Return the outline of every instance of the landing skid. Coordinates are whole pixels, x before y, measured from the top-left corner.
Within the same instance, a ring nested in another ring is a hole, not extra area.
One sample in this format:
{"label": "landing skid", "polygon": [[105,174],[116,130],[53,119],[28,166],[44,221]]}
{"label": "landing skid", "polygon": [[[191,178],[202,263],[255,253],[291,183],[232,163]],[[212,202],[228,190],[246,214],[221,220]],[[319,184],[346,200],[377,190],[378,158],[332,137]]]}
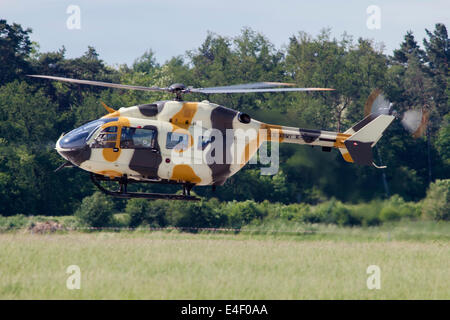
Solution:
{"label": "landing skid", "polygon": [[[128,199],[133,198],[141,198],[155,200],[157,199],[174,200],[197,201],[201,199],[190,195],[190,192],[193,186],[192,184],[183,184],[183,195],[177,194],[153,193],[129,192],[128,193],[127,188],[128,184],[138,182],[129,179],[125,176],[117,179],[110,179],[106,177],[99,175],[91,173],[90,177],[95,186],[101,191],[106,194],[115,197]],[[105,188],[101,186],[100,181],[117,181],[119,184],[119,189],[116,191],[112,191]],[[151,183],[156,183],[154,182],[148,182]],[[141,181],[144,183],[146,181]]]}

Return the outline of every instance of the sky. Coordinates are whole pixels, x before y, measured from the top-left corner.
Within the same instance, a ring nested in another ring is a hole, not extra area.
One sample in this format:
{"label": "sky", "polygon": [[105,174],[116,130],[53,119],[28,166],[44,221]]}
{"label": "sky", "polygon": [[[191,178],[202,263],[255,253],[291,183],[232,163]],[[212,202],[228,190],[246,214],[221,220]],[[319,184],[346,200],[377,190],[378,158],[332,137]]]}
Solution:
{"label": "sky", "polygon": [[[64,45],[66,49],[66,56],[70,58],[77,57],[83,54],[89,45],[95,47],[101,58],[109,65],[130,64],[147,50],[152,48],[158,62],[162,63],[174,56],[183,55],[186,51],[198,48],[207,36],[208,31],[224,36],[233,37],[238,35],[244,26],[264,34],[279,49],[288,43],[289,38],[301,30],[315,36],[324,28],[331,28],[332,36],[339,38],[345,31],[356,39],[360,37],[372,39],[376,42],[385,44],[385,54],[391,54],[401,43],[407,30],[412,30],[420,45],[425,35],[425,29],[434,30],[435,23],[443,23],[450,29],[450,0],[414,0],[404,1],[382,0],[349,0],[335,1],[313,0],[305,1],[283,0],[279,1],[229,0],[216,1],[210,0],[146,0],[0,0],[0,19],[5,19],[10,23],[15,22],[32,29],[31,39],[39,43],[41,52],[56,51]],[[79,6],[79,19],[74,19],[74,11],[67,12],[71,5]],[[75,28],[69,29],[67,25],[68,19],[70,27],[77,26],[75,22],[79,21],[79,29]],[[376,12],[369,6],[377,6]]]}

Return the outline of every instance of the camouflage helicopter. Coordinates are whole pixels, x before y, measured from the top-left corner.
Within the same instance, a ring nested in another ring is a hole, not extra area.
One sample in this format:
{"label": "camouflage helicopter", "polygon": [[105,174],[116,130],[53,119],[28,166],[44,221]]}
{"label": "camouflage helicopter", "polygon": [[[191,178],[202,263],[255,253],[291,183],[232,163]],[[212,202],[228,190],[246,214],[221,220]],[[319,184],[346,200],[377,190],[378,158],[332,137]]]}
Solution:
{"label": "camouflage helicopter", "polygon": [[[263,142],[270,141],[321,146],[323,151],[329,151],[333,148],[337,148],[347,162],[378,167],[374,164],[371,150],[395,117],[387,112],[370,113],[362,120],[343,133],[290,127],[265,123],[252,119],[249,115],[205,100],[200,102],[187,102],[183,100],[183,94],[194,93],[211,94],[310,91],[323,91],[334,90],[327,88],[297,88],[288,83],[270,82],[251,83],[218,87],[198,88],[187,87],[182,84],[174,84],[166,88],[136,86],[42,75],[30,76],[73,83],[125,89],[175,93],[174,100],[157,102],[122,108],[115,110],[103,104],[108,114],[98,119],[87,123],[61,136],[56,143],[55,149],[67,161],[54,171],[70,166],[75,166],[90,172],[93,183],[103,192],[109,195],[124,198],[171,199],[178,200],[199,200],[189,193],[194,186],[219,186],[242,168],[257,151]],[[126,185],[137,182],[182,185],[183,194],[129,192]],[[112,191],[102,186],[101,181],[119,182],[118,190]],[[190,161],[174,161],[187,153]],[[248,131],[254,132],[249,139],[240,139]]]}

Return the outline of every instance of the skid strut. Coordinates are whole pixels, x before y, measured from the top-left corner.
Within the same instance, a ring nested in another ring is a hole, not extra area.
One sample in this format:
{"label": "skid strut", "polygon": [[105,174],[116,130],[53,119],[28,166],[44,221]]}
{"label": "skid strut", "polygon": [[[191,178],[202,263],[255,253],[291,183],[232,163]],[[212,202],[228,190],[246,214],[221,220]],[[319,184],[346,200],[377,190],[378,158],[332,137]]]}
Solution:
{"label": "skid strut", "polygon": [[[128,192],[127,187],[129,183],[133,183],[136,181],[129,180],[125,175],[116,180],[112,180],[103,176],[98,175],[91,173],[91,179],[94,184],[99,190],[108,195],[120,198],[124,198],[127,199],[132,198],[157,199],[176,200],[197,201],[201,199],[190,195],[190,192],[194,185],[192,184],[183,184],[183,194],[152,193],[132,192]],[[115,191],[112,191],[105,188],[100,184],[100,181],[117,181],[119,184],[119,190]]]}

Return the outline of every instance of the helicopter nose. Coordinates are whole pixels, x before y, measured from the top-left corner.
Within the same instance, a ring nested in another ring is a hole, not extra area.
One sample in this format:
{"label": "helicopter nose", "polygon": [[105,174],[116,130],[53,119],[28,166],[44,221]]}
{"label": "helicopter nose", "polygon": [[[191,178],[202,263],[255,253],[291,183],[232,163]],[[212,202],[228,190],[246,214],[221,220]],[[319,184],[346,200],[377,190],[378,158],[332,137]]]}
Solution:
{"label": "helicopter nose", "polygon": [[79,166],[85,161],[90,159],[91,154],[91,150],[89,146],[85,143],[76,145],[72,145],[71,148],[65,148],[64,139],[66,139],[67,134],[66,136],[61,136],[56,143],[55,146],[56,151],[65,159],[77,166]]}
{"label": "helicopter nose", "polygon": [[55,149],[64,159],[68,160],[70,159],[68,159],[63,155],[65,154],[62,154],[63,149],[60,145],[60,141],[61,139],[64,135],[63,133],[57,141],[55,145]]}
{"label": "helicopter nose", "polygon": [[118,118],[111,118],[105,119],[101,119],[93,120],[73,130],[66,134],[61,136],[56,143],[55,148],[60,155],[67,160],[78,166],[85,161],[90,159],[91,155],[91,149],[88,144],[89,139],[96,131],[99,127],[105,123],[113,121],[117,121]]}

